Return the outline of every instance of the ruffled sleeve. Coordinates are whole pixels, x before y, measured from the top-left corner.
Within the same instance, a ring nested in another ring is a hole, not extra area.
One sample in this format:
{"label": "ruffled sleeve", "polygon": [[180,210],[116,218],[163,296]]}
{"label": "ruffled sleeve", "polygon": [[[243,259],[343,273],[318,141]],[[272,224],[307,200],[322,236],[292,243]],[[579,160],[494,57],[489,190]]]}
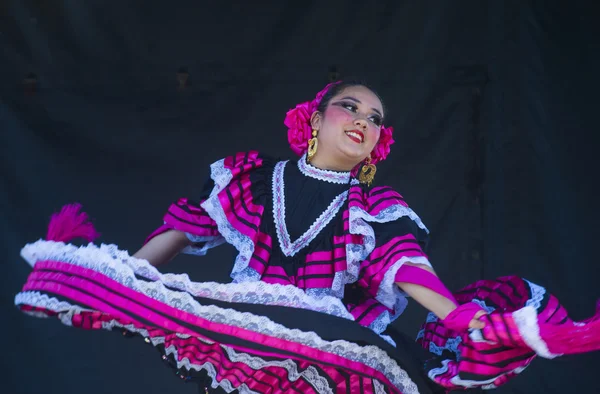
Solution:
{"label": "ruffled sleeve", "polygon": [[547,359],[596,351],[600,350],[600,301],[593,316],[581,321],[574,321],[558,298],[539,285],[517,276],[507,276],[489,280],[480,280],[454,293],[457,301],[461,305],[475,303],[490,313],[480,319],[485,323],[484,329],[467,332],[458,332],[451,329],[430,312],[417,337],[417,342],[437,356],[428,362],[425,368],[429,378],[449,391],[457,391],[480,388],[489,390],[503,385],[521,373],[538,356]]}
{"label": "ruffled sleeve", "polygon": [[[156,230],[147,238],[146,242],[159,234],[172,229],[184,232],[193,244],[185,249],[183,253],[203,255],[211,248],[226,242],[230,243],[239,250],[232,273],[233,278],[238,279],[246,273],[257,272],[247,268],[268,259],[271,241],[269,236],[260,232],[259,228],[265,208],[265,202],[269,194],[269,184],[273,169],[273,160],[254,151],[229,156],[210,165],[210,177],[199,199],[181,198],[170,206],[163,218],[164,224]],[[256,250],[256,244],[264,246],[262,250]]]}
{"label": "ruffled sleeve", "polygon": [[348,226],[350,234],[361,234],[361,244],[352,245],[349,249],[348,258],[349,271],[358,271],[358,277],[354,287],[360,296],[347,306],[357,321],[380,333],[396,318],[403,312],[407,304],[406,296],[395,283],[396,274],[402,265],[408,262],[431,266],[424,250],[428,239],[428,230],[415,212],[410,208],[401,195],[390,187],[377,187],[370,189],[355,186],[350,189],[348,215]]}

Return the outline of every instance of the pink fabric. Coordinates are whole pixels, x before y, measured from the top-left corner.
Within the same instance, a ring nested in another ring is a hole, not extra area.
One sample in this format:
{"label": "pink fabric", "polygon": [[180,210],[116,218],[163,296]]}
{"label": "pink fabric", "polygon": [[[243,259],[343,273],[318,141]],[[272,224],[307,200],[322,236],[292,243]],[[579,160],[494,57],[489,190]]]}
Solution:
{"label": "pink fabric", "polygon": [[254,247],[254,252],[251,258],[248,266],[256,271],[258,274],[263,275],[270,259],[270,257],[272,246],[272,240],[270,236],[262,232],[258,232],[256,235],[256,241]]}
{"label": "pink fabric", "polygon": [[540,336],[545,343],[551,353],[569,355],[585,353],[600,350],[600,300],[596,307],[596,313],[589,318],[579,322],[575,322],[569,318],[564,321],[558,321],[553,315],[548,319],[553,321],[545,321],[541,315],[538,315],[538,321]]}
{"label": "pink fabric", "polygon": [[81,211],[81,205],[77,203],[63,206],[60,212],[53,214],[49,223],[46,239],[59,242],[68,242],[77,238],[81,238],[89,242],[93,241],[100,236],[90,221],[88,214]]}
{"label": "pink fabric", "polygon": [[456,349],[459,354],[444,353],[441,358],[446,362],[447,369],[429,369],[432,379],[449,390],[460,390],[465,388],[452,383],[452,379],[458,377],[463,380],[470,381],[474,388],[484,386],[491,382],[497,386],[501,386],[513,378],[537,356],[536,349],[531,349],[523,338],[524,334],[533,337],[537,335],[536,346],[545,346],[550,355],[583,353],[600,349],[600,316],[599,311],[589,319],[577,323],[570,319],[566,310],[554,295],[543,292],[543,299],[536,298],[537,315],[530,321],[538,323],[526,325],[523,321],[518,326],[514,319],[515,313],[530,304],[533,290],[527,281],[519,277],[513,276],[476,282],[455,293],[455,297],[460,304],[469,305],[468,309],[475,313],[478,307],[472,307],[472,300],[479,300],[489,306],[495,307],[495,311],[481,318],[485,325],[482,335],[486,342],[475,342],[466,333],[456,332],[468,325],[470,315],[465,316],[462,322],[462,327],[450,327],[447,321],[428,321],[423,326],[417,341],[427,348],[452,350],[451,341],[460,341]]}
{"label": "pink fabric", "polygon": [[[247,266],[256,272],[255,276],[268,283],[292,284],[302,289],[331,289],[336,274],[348,271],[346,248],[350,245],[364,245],[363,235],[349,233],[349,209],[342,210],[344,231],[336,230],[342,234],[333,235],[331,250],[319,250],[307,254],[305,259],[294,267],[284,269],[276,265],[271,267],[271,250],[273,241],[269,235],[264,233],[265,226],[263,220],[265,206],[268,202],[261,197],[269,194],[272,186],[270,181],[265,183],[263,179],[251,185],[250,176],[252,171],[263,166],[263,160],[256,151],[227,156],[223,161],[223,165],[230,172],[223,177],[230,178],[229,184],[221,185],[223,189],[217,194],[218,202],[227,222],[218,225],[228,225],[251,240],[254,249]],[[426,257],[415,237],[411,233],[377,246],[360,266],[360,285],[368,295],[353,307],[358,308],[354,315],[363,317],[358,322],[367,326],[381,314],[388,313],[393,317],[399,312],[391,309],[379,303],[376,298],[385,275],[392,266],[402,257]],[[166,224],[155,231],[150,238],[170,229],[175,228],[197,235],[210,236],[218,234],[218,226],[202,206],[187,199],[181,199],[171,206],[165,218]],[[383,210],[395,205],[407,207],[401,195],[389,187],[379,187],[367,189],[353,185],[350,189],[349,206],[364,210],[367,214],[376,216]],[[231,276],[237,280],[236,272]]]}
{"label": "pink fabric", "polygon": [[353,316],[360,324],[364,326],[368,326],[372,323],[383,313],[388,312],[393,315],[393,311],[383,305],[373,298],[369,298],[357,305],[349,305],[349,311]]}
{"label": "pink fabric", "polygon": [[359,281],[360,285],[368,290],[370,294],[375,295],[377,294],[382,281],[385,275],[392,265],[398,261],[403,257],[426,257],[412,233],[407,235],[395,237],[386,243],[375,248],[371,253],[368,258],[361,263],[361,273]]}
{"label": "pink fabric", "polygon": [[450,329],[459,332],[464,332],[468,330],[470,323],[474,318],[476,314],[484,310],[482,307],[474,303],[466,303],[459,306],[449,314],[446,318],[442,320],[443,324]]}
{"label": "pink fabric", "polygon": [[259,157],[259,152],[255,151],[251,151],[247,152],[239,152],[232,156],[229,156],[224,159],[224,166],[230,170],[232,177],[236,177],[253,169],[261,167],[263,164],[263,159]]}
{"label": "pink fabric", "polygon": [[173,229],[198,236],[209,237],[216,237],[220,236],[218,229],[216,224],[200,206],[186,198],[181,198],[170,206],[163,219],[165,223],[158,228],[149,235],[144,242],[144,244],[148,242],[155,237],[163,233]]}
{"label": "pink fabric", "polygon": [[[102,312],[103,315],[109,314],[116,317],[125,324],[133,322],[138,327],[144,326],[129,313],[140,316],[151,323],[151,328],[161,327],[169,331],[182,333],[194,336],[200,336],[196,332],[179,324],[170,317],[194,326],[202,327],[207,330],[234,336],[288,352],[300,354],[321,361],[324,365],[331,364],[334,370],[342,368],[358,372],[367,376],[371,376],[391,386],[390,382],[380,372],[360,363],[349,360],[336,355],[305,346],[301,344],[268,336],[237,327],[213,322],[169,306],[135,291],[112,280],[98,272],[66,263],[51,261],[37,263],[25,286],[23,291],[40,291],[46,293],[60,295]],[[88,328],[100,329],[99,323]],[[295,358],[286,354],[285,358]],[[333,370],[334,375],[340,373]],[[112,307],[109,303],[117,307]]]}
{"label": "pink fabric", "polygon": [[262,215],[264,210],[264,206],[254,205],[253,201],[253,197],[250,190],[250,182],[248,174],[244,174],[218,194],[218,198],[229,223],[239,232],[255,240],[256,233],[262,219]]}
{"label": "pink fabric", "polygon": [[445,297],[458,305],[457,301],[452,294],[436,275],[428,271],[418,267],[405,264],[396,272],[395,282],[404,282],[419,285],[427,288]]}
{"label": "pink fabric", "polygon": [[349,201],[349,207],[356,207],[362,209],[371,215],[375,216],[384,210],[394,205],[400,205],[404,207],[408,206],[401,195],[388,186],[376,187],[366,191],[360,186],[352,186],[350,189],[348,201]]}

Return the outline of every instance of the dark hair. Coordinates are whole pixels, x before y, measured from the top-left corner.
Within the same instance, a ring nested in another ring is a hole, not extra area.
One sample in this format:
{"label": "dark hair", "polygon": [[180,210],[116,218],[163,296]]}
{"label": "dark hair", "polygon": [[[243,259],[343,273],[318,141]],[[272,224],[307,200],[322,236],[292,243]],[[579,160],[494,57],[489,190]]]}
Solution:
{"label": "dark hair", "polygon": [[386,111],[385,106],[381,97],[373,88],[366,83],[362,81],[358,80],[351,80],[347,81],[343,81],[333,86],[324,94],[320,103],[317,108],[317,111],[324,113],[328,105],[332,98],[347,88],[357,86],[362,86],[368,89],[376,95],[380,101],[382,105],[384,113],[385,115]]}

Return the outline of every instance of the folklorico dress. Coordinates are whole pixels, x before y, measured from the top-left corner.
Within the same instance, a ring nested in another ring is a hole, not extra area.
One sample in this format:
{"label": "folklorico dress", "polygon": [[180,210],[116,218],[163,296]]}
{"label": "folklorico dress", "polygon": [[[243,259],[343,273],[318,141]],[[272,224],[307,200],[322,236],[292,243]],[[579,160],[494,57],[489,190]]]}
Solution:
{"label": "folklorico dress", "polygon": [[476,283],[454,294],[459,304],[474,302],[488,310],[485,329],[462,332],[451,331],[431,313],[415,341],[388,328],[407,306],[407,297],[395,283],[401,267],[407,262],[431,266],[424,251],[429,231],[399,193],[389,187],[367,187],[358,183],[349,173],[326,171],[310,166],[305,160],[279,161],[254,151],[224,158],[211,165],[211,176],[203,194],[196,199],[181,198],[167,209],[163,223],[147,240],[173,228],[186,233],[192,244],[183,252],[201,256],[220,244],[229,243],[239,252],[231,265],[230,277],[218,282],[192,282],[186,274],[164,274],[144,260],[135,258],[115,245],[88,244],[80,247],[68,242],[82,226],[68,209],[53,218],[47,239],[24,246],[22,256],[34,268],[14,303],[24,312],[37,317],[55,316],[66,325],[87,329],[115,330],[144,340],[159,350],[163,358],[183,380],[197,382],[202,391],[253,393],[428,393],[475,387],[495,388],[526,368],[537,355],[549,357],[598,349],[600,344],[597,315],[585,322],[573,322],[558,301],[541,287],[515,276]]}

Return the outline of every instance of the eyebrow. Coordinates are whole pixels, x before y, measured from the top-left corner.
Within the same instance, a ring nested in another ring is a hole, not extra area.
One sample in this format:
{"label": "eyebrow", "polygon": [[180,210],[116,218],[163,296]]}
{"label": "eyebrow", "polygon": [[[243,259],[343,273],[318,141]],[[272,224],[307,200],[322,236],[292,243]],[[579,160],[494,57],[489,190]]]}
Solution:
{"label": "eyebrow", "polygon": [[[343,100],[350,100],[360,104],[362,104],[361,101],[353,97],[347,96],[340,99]],[[373,108],[371,109],[379,115],[379,116],[383,117],[383,116],[379,110],[375,108]]]}

